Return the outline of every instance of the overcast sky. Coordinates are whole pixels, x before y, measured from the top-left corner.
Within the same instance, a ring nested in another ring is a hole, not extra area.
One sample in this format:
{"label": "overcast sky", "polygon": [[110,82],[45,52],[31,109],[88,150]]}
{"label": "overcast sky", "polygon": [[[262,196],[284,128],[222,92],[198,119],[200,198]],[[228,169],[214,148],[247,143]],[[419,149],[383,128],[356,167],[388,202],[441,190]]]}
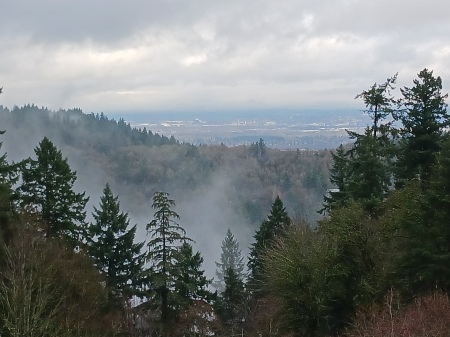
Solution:
{"label": "overcast sky", "polygon": [[426,67],[443,78],[445,93],[450,81],[450,1],[446,0],[308,0],[96,0],[2,0],[0,4],[0,85],[5,91],[0,97],[0,104],[10,107],[30,103],[54,109],[80,107],[86,112],[114,112],[164,110],[211,110],[280,108],[299,109],[308,108],[361,107],[361,102],[354,102],[354,96],[376,82],[381,82],[398,72],[400,85],[410,86],[417,73]]}

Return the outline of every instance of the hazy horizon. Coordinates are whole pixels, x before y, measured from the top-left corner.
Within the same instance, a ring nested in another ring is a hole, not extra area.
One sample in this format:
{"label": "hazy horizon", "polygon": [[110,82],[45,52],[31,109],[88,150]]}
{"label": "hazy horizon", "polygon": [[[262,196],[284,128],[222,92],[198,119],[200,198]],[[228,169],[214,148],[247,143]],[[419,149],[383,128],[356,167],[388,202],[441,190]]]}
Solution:
{"label": "hazy horizon", "polygon": [[450,51],[450,22],[448,18],[450,2],[442,0],[432,0],[427,2],[399,0],[370,2],[358,0],[314,1],[285,0],[278,2],[263,0],[213,2],[204,0],[194,1],[124,1],[95,2],[84,0],[73,2],[37,1],[26,0],[3,2],[0,38],[3,47],[0,51],[0,87],[5,88],[0,102],[6,106],[21,105],[31,102],[54,110],[75,106],[87,111],[111,113],[144,110],[198,110],[293,109],[361,107],[353,97],[376,82],[381,83],[398,72],[398,87],[410,86],[419,71],[427,67],[443,78],[444,92],[448,91]]}

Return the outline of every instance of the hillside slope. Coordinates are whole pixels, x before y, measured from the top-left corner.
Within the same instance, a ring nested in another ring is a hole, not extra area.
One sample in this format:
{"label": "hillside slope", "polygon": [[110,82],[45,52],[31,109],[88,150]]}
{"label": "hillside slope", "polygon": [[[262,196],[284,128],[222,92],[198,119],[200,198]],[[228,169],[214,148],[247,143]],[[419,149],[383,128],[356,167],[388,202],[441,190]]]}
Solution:
{"label": "hillside slope", "polygon": [[132,222],[138,223],[138,238],[145,239],[145,224],[152,219],[151,196],[156,191],[166,191],[175,199],[182,223],[197,243],[197,247],[207,257],[206,268],[213,269],[218,247],[228,227],[232,229],[244,249],[250,245],[255,230],[268,213],[275,196],[280,195],[290,215],[296,218],[303,218],[313,222],[318,218],[316,210],[320,209],[323,195],[328,185],[328,169],[331,159],[328,151],[284,151],[265,149],[264,153],[255,153],[251,147],[197,146],[182,144],[173,139],[144,130],[133,129],[121,119],[117,121],[108,118],[102,114],[84,114],[80,109],[53,111],[31,105],[16,107],[11,110],[0,106],[0,129],[7,130],[2,140],[9,159],[18,161],[34,154],[33,150],[44,136],[49,137],[68,159],[71,167],[77,171],[77,190],[86,192],[90,197],[88,215],[92,210],[92,205],[97,205],[104,186],[108,181],[119,198],[124,210],[129,211]]}

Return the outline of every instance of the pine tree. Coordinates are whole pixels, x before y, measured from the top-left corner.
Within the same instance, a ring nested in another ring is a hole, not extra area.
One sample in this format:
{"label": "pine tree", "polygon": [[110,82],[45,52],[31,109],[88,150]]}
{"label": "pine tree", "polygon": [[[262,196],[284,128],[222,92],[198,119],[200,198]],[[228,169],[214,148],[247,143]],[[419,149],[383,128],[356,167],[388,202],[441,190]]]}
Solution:
{"label": "pine tree", "polygon": [[[13,233],[13,229],[10,222],[13,211],[13,202],[16,198],[12,187],[18,180],[18,169],[21,164],[10,164],[7,160],[7,154],[5,153],[0,156],[0,242],[2,241],[7,244],[11,240]],[[4,135],[5,131],[0,131],[0,135]],[[0,142],[0,150],[2,146],[2,142]]]}
{"label": "pine tree", "polygon": [[248,264],[250,273],[250,283],[252,288],[257,288],[253,290],[257,290],[261,285],[260,283],[264,274],[262,258],[266,250],[270,248],[276,238],[283,234],[290,225],[291,222],[286,210],[279,196],[277,196],[272,206],[270,214],[268,216],[267,220],[263,221],[260,227],[256,232],[254,236],[255,240],[250,249],[250,255]]}
{"label": "pine tree", "polygon": [[134,243],[136,231],[136,225],[130,228],[129,223],[128,214],[120,211],[120,204],[118,198],[114,196],[109,185],[107,183],[100,201],[100,208],[94,207],[93,217],[95,221],[88,227],[88,251],[96,266],[104,276],[106,281],[106,286],[110,290],[111,302],[129,299],[132,295],[137,293],[140,284],[143,271],[144,256],[141,252],[144,243]]}
{"label": "pine tree", "polygon": [[[21,164],[10,164],[7,160],[7,154],[5,153],[0,156],[0,244],[2,240],[7,245],[12,238],[13,230],[10,222],[13,209],[13,202],[17,197],[13,191],[13,185],[17,183],[18,179],[18,170]],[[0,131],[0,135],[3,135],[6,131]],[[0,88],[0,95],[4,89]],[[0,141],[0,150],[3,144]]]}
{"label": "pine tree", "polygon": [[208,300],[211,296],[210,292],[207,290],[207,286],[212,282],[204,275],[204,271],[202,268],[203,258],[199,252],[194,254],[192,246],[189,242],[184,242],[181,246],[178,251],[176,262],[174,266],[174,270],[176,273],[174,278],[173,305],[177,310],[186,309],[193,303],[193,300]]}
{"label": "pine tree", "polygon": [[337,149],[335,153],[331,152],[333,160],[333,166],[330,170],[330,181],[333,185],[334,189],[329,191],[327,195],[324,196],[324,201],[323,208],[318,212],[323,214],[326,212],[330,212],[331,209],[341,207],[345,204],[349,197],[347,191],[347,185],[349,177],[349,162],[348,153],[341,144]]}
{"label": "pine tree", "polygon": [[424,202],[425,218],[424,222],[428,233],[426,237],[429,242],[429,247],[432,248],[428,256],[431,257],[429,265],[433,270],[429,273],[432,277],[430,284],[433,286],[438,287],[446,291],[450,291],[450,189],[450,140],[447,133],[447,139],[443,143],[434,168],[430,186],[426,193]]}
{"label": "pine tree", "polygon": [[229,227],[228,229],[225,238],[222,242],[221,248],[222,250],[220,260],[220,262],[215,262],[217,268],[216,271],[217,280],[213,284],[220,294],[224,290],[225,286],[225,276],[227,273],[228,269],[232,269],[239,279],[242,281],[244,280],[244,266],[243,257],[240,250],[238,241],[233,235]]}
{"label": "pine tree", "polygon": [[86,213],[84,209],[88,199],[84,193],[77,193],[72,189],[76,179],[76,173],[70,169],[67,159],[63,159],[62,154],[46,136],[39,144],[35,151],[38,160],[30,160],[27,166],[22,173],[22,183],[20,190],[22,197],[21,205],[36,215],[38,220],[44,227],[45,233],[47,237],[64,237],[75,244],[84,231]]}
{"label": "pine tree", "polygon": [[383,200],[390,186],[392,171],[392,161],[394,156],[393,145],[393,134],[390,122],[384,124],[384,120],[395,112],[393,107],[396,102],[390,93],[398,75],[394,75],[381,85],[375,84],[355,97],[355,99],[362,99],[366,108],[365,112],[372,118],[373,124],[365,129],[364,135],[347,130],[349,137],[355,141],[349,150],[345,152],[342,144],[332,155],[334,162],[331,172],[330,182],[337,188],[324,197],[324,207],[319,213],[329,212],[333,208],[340,208],[352,201],[361,202],[369,213],[374,214]]}
{"label": "pine tree", "polygon": [[391,162],[387,150],[388,146],[383,146],[383,139],[376,138],[372,136],[372,129],[367,127],[363,135],[350,132],[351,136],[356,139],[352,147],[347,154],[349,155],[348,166],[349,170],[345,189],[348,199],[359,202],[362,204],[367,212],[372,215],[376,214],[390,187],[391,183]]}
{"label": "pine tree", "polygon": [[428,189],[424,191],[418,186],[419,182],[407,183],[404,189],[416,187],[415,196],[408,202],[408,214],[402,220],[401,224],[404,240],[404,250],[401,255],[400,265],[398,269],[399,279],[405,289],[413,294],[424,293],[438,289],[446,292],[450,290],[450,194],[450,138],[442,144],[441,152],[437,155],[435,164],[429,184]]}
{"label": "pine tree", "polygon": [[148,244],[149,250],[147,256],[147,260],[150,264],[151,268],[151,287],[148,294],[149,300],[153,307],[161,312],[162,335],[167,335],[170,322],[175,318],[175,311],[169,300],[174,288],[177,264],[179,256],[179,249],[184,242],[191,241],[186,235],[186,231],[175,221],[180,217],[172,208],[176,205],[173,199],[169,199],[169,194],[165,192],[155,192],[153,196],[153,201],[152,208],[155,208],[154,219],[147,226],[147,230],[150,237]]}
{"label": "pine tree", "polygon": [[442,81],[440,77],[435,77],[432,71],[425,69],[418,73],[418,78],[413,81],[414,87],[404,87],[401,91],[403,97],[401,101],[403,108],[396,115],[396,119],[402,122],[402,126],[399,131],[401,136],[400,149],[396,166],[396,184],[401,187],[406,180],[410,180],[417,177],[420,179],[422,188],[426,190],[437,155],[441,147],[442,136],[444,128],[450,125],[450,116],[447,111],[447,105],[444,100],[449,96],[441,93],[442,87]]}
{"label": "pine tree", "polygon": [[250,146],[250,153],[254,156],[259,160],[260,160],[264,157],[265,153],[266,155],[267,147],[263,139],[261,137],[258,142],[252,143]]}
{"label": "pine tree", "polygon": [[392,87],[395,83],[397,78],[397,73],[392,77],[387,79],[383,84],[379,85],[375,84],[370,87],[369,90],[365,90],[361,93],[356,96],[355,99],[362,99],[367,109],[364,111],[369,115],[373,121],[372,130],[374,138],[377,138],[377,133],[380,127],[380,123],[387,117],[392,114],[394,110],[393,105],[395,104],[395,100],[391,95],[391,90],[396,88]]}
{"label": "pine tree", "polygon": [[223,290],[220,295],[218,307],[218,312],[224,325],[227,326],[240,322],[244,314],[245,290],[243,281],[240,276],[236,271],[236,270],[230,267],[226,271],[224,275],[224,281],[225,285]]}

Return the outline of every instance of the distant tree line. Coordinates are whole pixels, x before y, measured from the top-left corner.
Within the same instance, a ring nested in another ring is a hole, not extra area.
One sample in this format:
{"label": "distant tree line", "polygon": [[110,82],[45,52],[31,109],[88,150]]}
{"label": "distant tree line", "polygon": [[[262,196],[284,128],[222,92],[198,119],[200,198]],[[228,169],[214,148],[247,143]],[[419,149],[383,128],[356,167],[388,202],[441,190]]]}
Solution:
{"label": "distant tree line", "polygon": [[277,194],[282,195],[287,208],[295,217],[307,218],[311,223],[320,217],[315,211],[320,206],[324,191],[331,186],[328,180],[328,167],[331,163],[331,156],[328,151],[315,150],[280,151],[267,147],[263,139],[256,143],[262,150],[258,150],[254,145],[233,147],[219,146],[196,146],[186,143],[179,143],[175,138],[157,134],[144,128],[140,129],[133,128],[122,119],[115,121],[108,118],[103,114],[85,114],[79,109],[53,111],[30,104],[10,109],[0,106],[0,125],[4,125],[7,132],[3,139],[15,161],[30,155],[30,150],[45,137],[50,140],[69,157],[71,163],[85,162],[89,165],[78,165],[77,170],[79,175],[83,177],[94,175],[91,168],[96,167],[103,172],[102,177],[108,177],[107,182],[116,189],[116,194],[123,195],[121,203],[129,208],[131,213],[141,212],[146,210],[135,209],[139,204],[138,200],[151,198],[155,190],[171,191],[171,195],[180,203],[191,199],[185,192],[206,189],[216,181],[218,176],[226,176],[231,179],[228,199],[234,201],[231,203],[234,213],[241,215],[247,225],[255,229],[262,220]]}
{"label": "distant tree line", "polygon": [[[44,137],[35,149],[35,158],[28,158],[17,164],[7,162],[6,154],[0,158],[1,185],[0,196],[1,203],[0,262],[3,271],[0,277],[0,330],[1,336],[81,336],[147,336],[182,336],[194,334],[201,328],[201,335],[221,334],[242,326],[247,298],[245,287],[246,278],[243,259],[238,243],[229,229],[223,242],[221,260],[217,263],[218,269],[217,291],[213,293],[207,287],[213,281],[205,277],[202,267],[203,258],[199,252],[193,252],[192,241],[186,234],[186,230],[178,223],[179,215],[174,211],[175,203],[166,192],[155,192],[152,199],[153,219],[146,225],[149,238],[147,245],[135,241],[136,225],[130,226],[128,214],[120,210],[120,203],[108,183],[105,187],[98,207],[93,207],[93,222],[87,222],[85,208],[89,197],[75,191],[76,172],[72,171],[67,160],[48,138]],[[281,201],[278,197],[275,204],[280,205]]]}
{"label": "distant tree line", "polygon": [[[447,130],[450,120],[441,78],[424,68],[413,82],[413,86],[400,88],[401,98],[394,98],[396,75],[356,96],[361,99],[372,121],[363,134],[348,132],[354,142],[336,149],[330,171],[330,192],[325,195],[322,210],[324,217],[315,224],[289,216],[280,194],[275,192],[267,217],[259,222],[249,254],[247,269],[237,240],[230,229],[226,230],[214,280],[206,278],[202,267],[203,259],[200,252],[194,252],[192,242],[175,209],[175,202],[167,192],[154,190],[148,205],[153,213],[146,226],[147,242],[136,242],[136,225],[132,225],[108,183],[105,187],[98,206],[94,207],[91,222],[86,221],[87,195],[75,191],[76,172],[72,171],[67,160],[48,137],[44,137],[35,148],[35,156],[16,163],[9,163],[5,153],[0,159],[0,336],[15,336],[285,336],[447,336],[450,326],[448,293],[450,285],[450,204],[450,141]],[[248,148],[238,148],[241,158],[253,158],[255,171],[243,178],[241,188],[249,188],[255,176],[264,181],[283,160],[300,160],[301,152],[292,157],[271,157],[262,139]],[[195,158],[212,149],[174,142],[174,146],[188,158]],[[279,185],[291,185],[292,176],[286,172]],[[111,125],[100,116],[94,119],[106,126]],[[307,173],[312,185],[317,174]]]}

